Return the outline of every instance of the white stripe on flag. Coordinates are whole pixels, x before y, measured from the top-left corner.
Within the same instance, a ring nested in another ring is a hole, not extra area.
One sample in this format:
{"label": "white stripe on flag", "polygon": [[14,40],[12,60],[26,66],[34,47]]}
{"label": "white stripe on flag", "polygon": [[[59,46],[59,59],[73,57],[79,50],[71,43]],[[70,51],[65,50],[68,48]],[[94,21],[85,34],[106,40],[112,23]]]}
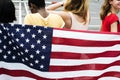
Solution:
{"label": "white stripe on flag", "polygon": [[34,79],[26,77],[21,77],[23,76],[19,77],[16,77],[3,74],[1,75],[0,76],[0,80],[37,80],[35,79]]}
{"label": "white stripe on flag", "polygon": [[[57,30],[54,29],[53,32],[53,36],[56,37],[66,38],[79,39],[91,40],[98,41],[113,41],[120,40],[120,35],[108,34],[103,34],[97,33],[95,34],[91,33],[79,32],[71,31]],[[107,38],[106,39],[106,37],[107,37]]]}
{"label": "white stripe on flag", "polygon": [[97,80],[120,80],[120,78],[112,77],[103,77],[99,79]]}
{"label": "white stripe on flag", "polygon": [[73,46],[59,45],[54,45],[53,43],[52,48],[52,52],[67,52],[80,53],[94,53],[92,54],[97,53],[99,53],[107,51],[120,51],[120,44],[114,45],[115,46],[105,47],[79,47]]}
{"label": "white stripe on flag", "polygon": [[110,58],[109,56],[109,58],[105,57],[106,58],[102,58],[98,57],[100,58],[90,59],[83,60],[77,59],[79,60],[65,59],[51,59],[50,64],[51,65],[64,66],[71,66],[78,65],[91,64],[96,64],[94,63],[99,64],[99,63],[102,64],[109,64],[118,60],[120,60],[120,56],[116,57],[111,58],[113,57]]}

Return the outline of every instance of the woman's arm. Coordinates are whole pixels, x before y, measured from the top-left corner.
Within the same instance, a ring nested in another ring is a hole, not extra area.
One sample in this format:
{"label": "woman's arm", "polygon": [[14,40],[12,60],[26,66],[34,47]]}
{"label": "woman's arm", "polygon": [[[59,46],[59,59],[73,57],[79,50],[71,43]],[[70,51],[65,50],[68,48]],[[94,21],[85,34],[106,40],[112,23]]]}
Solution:
{"label": "woman's arm", "polygon": [[50,5],[45,8],[48,10],[55,10],[62,6],[63,6],[63,2],[57,2],[57,3]]}
{"label": "woman's arm", "polygon": [[111,24],[111,32],[118,32],[118,26],[117,28],[118,22],[115,22]]}
{"label": "woman's arm", "polygon": [[89,10],[88,9],[87,18],[87,23],[85,24],[90,24],[91,18]]}

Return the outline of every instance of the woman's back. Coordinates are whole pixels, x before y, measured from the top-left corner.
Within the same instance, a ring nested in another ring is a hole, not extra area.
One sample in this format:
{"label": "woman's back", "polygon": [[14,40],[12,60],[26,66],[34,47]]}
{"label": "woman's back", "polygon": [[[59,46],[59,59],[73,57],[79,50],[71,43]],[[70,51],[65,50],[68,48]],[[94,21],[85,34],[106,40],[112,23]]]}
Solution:
{"label": "woman's back", "polygon": [[[76,17],[74,15],[73,13],[69,13],[71,18],[71,29],[78,30],[88,30],[88,24],[86,24],[84,20],[80,17],[77,17],[77,18],[76,20]],[[79,20],[78,19],[77,21],[78,18]]]}
{"label": "woman's back", "polygon": [[49,14],[46,18],[42,17],[39,13],[33,13],[35,14],[30,14],[26,15],[25,19],[24,20],[24,24],[33,25],[43,26],[47,26],[57,28],[63,28],[64,27],[64,23],[62,19],[59,15],[53,14]]}

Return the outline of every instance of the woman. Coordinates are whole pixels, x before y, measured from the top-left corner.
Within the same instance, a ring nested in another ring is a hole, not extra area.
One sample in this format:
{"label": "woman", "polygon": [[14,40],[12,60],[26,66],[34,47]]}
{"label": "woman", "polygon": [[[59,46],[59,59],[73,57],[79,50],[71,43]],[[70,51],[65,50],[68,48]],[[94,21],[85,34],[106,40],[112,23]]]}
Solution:
{"label": "woman", "polygon": [[[65,28],[79,30],[88,30],[88,25],[90,21],[90,18],[88,8],[88,0],[67,0],[63,3],[64,2],[59,2],[55,4],[51,5],[47,7],[47,11],[48,9],[51,13],[55,13],[60,15],[63,19],[65,22]],[[64,11],[50,11],[51,10],[55,10],[60,7],[63,6],[64,7]]]}
{"label": "woman", "polygon": [[0,23],[10,23],[14,21],[15,19],[16,21],[15,11],[15,7],[12,1],[10,0],[0,0]]}
{"label": "woman", "polygon": [[104,0],[104,2],[101,8],[100,17],[102,21],[101,30],[101,31],[108,32],[120,32],[120,25],[118,15],[117,15],[119,11],[120,7],[120,0]]}
{"label": "woman", "polygon": [[57,28],[63,28],[65,23],[64,22],[62,18],[58,15],[47,12],[45,8],[45,1],[43,0],[28,0],[29,7],[32,13],[27,15],[26,16],[24,20],[24,24],[33,25],[41,26],[45,26]]}

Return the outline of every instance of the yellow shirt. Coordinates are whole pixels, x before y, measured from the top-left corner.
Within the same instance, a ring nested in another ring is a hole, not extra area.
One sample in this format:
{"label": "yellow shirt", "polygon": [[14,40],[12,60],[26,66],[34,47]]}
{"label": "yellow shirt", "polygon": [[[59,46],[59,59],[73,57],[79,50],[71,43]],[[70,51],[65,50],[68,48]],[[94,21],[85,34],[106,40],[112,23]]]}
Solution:
{"label": "yellow shirt", "polygon": [[65,24],[63,20],[59,15],[55,14],[50,14],[45,18],[44,18],[38,13],[33,13],[35,14],[30,14],[26,15],[25,19],[24,20],[24,24],[31,25],[44,26],[56,28],[63,28]]}

